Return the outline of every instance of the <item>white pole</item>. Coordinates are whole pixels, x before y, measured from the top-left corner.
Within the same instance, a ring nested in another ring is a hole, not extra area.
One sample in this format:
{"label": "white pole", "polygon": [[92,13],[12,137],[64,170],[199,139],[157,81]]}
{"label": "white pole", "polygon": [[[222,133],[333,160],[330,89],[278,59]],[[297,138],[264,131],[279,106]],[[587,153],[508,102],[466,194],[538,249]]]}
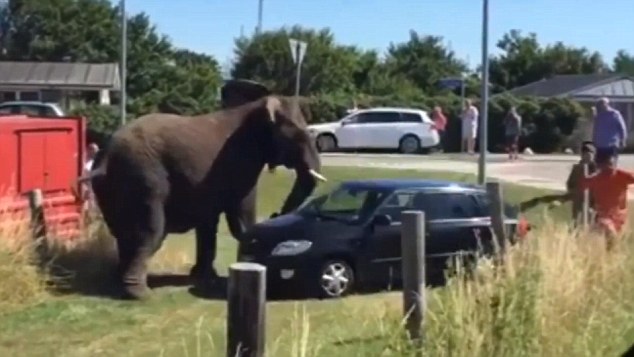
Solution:
{"label": "white pole", "polygon": [[127,93],[126,87],[127,69],[127,21],[125,7],[125,0],[121,0],[121,36],[120,43],[121,41],[120,60],[120,80],[121,84],[120,101],[120,116],[121,126],[126,125],[126,115]]}
{"label": "white pole", "polygon": [[486,182],[486,163],[487,159],[488,133],[488,110],[489,72],[488,39],[489,5],[488,0],[483,0],[483,12],[482,35],[482,69],[481,106],[480,115],[481,119],[480,128],[480,148],[478,178],[479,184],[484,185]]}
{"label": "white pole", "polygon": [[261,33],[262,29],[263,11],[263,0],[258,0],[258,22],[256,34],[258,35]]}

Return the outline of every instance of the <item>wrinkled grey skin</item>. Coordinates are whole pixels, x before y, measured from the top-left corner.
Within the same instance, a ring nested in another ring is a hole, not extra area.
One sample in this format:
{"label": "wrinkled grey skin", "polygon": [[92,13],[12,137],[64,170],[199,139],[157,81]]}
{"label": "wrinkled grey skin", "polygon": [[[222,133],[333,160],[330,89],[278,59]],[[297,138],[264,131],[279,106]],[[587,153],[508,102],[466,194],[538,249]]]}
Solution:
{"label": "wrinkled grey skin", "polygon": [[[241,84],[223,93],[226,108],[212,114],[190,117],[167,114],[151,114],[138,118],[114,133],[107,147],[87,179],[91,179],[95,197],[109,230],[116,239],[119,255],[119,275],[125,298],[142,299],[148,296],[147,277],[147,263],[159,248],[167,234],[196,230],[196,262],[191,271],[191,275],[206,283],[215,279],[216,233],[220,215],[224,212],[232,235],[237,239],[256,221],[256,185],[262,169],[267,165],[271,168],[283,165],[296,171],[297,178],[281,210],[282,214],[296,208],[315,188],[321,165],[318,153],[306,129],[306,123],[301,110],[292,110],[295,103],[289,98],[269,96],[260,97],[269,91],[249,92],[258,85]],[[246,95],[239,96],[240,87]]]}

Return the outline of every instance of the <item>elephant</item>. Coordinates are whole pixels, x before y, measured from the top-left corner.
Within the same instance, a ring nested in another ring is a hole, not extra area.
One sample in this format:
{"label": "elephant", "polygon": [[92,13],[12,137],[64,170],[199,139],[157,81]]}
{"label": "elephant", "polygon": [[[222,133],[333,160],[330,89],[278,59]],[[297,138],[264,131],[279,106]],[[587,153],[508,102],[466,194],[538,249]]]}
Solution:
{"label": "elephant", "polygon": [[124,297],[141,300],[150,296],[147,280],[147,262],[160,248],[168,233],[183,233],[195,228],[196,234],[196,261],[189,274],[200,281],[213,281],[217,276],[213,265],[216,255],[216,233],[220,215],[224,213],[232,236],[239,240],[244,232],[256,221],[256,186],[261,172],[267,164],[270,170],[282,165],[295,170],[297,178],[279,213],[286,213],[296,208],[312,193],[319,181],[327,181],[321,173],[321,162],[317,149],[306,128],[306,119],[293,98],[270,95],[266,90],[239,96],[240,88],[256,88],[256,85],[238,85],[238,89],[226,88],[223,109],[210,114],[195,116],[155,113],[142,116],[115,131],[89,174],[79,180],[90,180],[94,195],[107,227],[116,240],[119,258],[118,277]]}

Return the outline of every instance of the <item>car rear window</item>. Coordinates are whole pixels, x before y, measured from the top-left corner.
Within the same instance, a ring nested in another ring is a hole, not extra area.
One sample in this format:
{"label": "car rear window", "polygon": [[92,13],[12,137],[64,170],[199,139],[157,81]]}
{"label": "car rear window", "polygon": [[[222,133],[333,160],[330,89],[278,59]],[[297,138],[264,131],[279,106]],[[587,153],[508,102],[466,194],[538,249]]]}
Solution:
{"label": "car rear window", "polygon": [[426,219],[432,220],[445,219],[451,219],[472,218],[480,216],[477,203],[472,195],[463,193],[425,193],[421,192],[416,194],[413,198],[412,205],[414,209],[424,211]]}
{"label": "car rear window", "polygon": [[[477,199],[479,203],[479,209],[482,216],[490,216],[491,212],[491,203],[488,195],[484,194],[478,194]],[[517,207],[506,202],[504,204],[504,213],[506,217],[511,218],[517,217],[519,211]]]}

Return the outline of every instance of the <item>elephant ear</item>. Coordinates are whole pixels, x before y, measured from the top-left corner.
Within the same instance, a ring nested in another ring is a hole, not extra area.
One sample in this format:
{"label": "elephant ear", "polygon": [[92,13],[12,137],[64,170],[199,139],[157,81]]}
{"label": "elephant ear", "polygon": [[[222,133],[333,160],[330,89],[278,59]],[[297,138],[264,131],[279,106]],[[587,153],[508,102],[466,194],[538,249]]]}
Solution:
{"label": "elephant ear", "polygon": [[250,102],[255,101],[272,94],[272,92],[264,85],[255,81],[243,79],[234,79],[230,80],[227,80],[221,89],[221,102],[223,108],[230,108],[242,105]]}

